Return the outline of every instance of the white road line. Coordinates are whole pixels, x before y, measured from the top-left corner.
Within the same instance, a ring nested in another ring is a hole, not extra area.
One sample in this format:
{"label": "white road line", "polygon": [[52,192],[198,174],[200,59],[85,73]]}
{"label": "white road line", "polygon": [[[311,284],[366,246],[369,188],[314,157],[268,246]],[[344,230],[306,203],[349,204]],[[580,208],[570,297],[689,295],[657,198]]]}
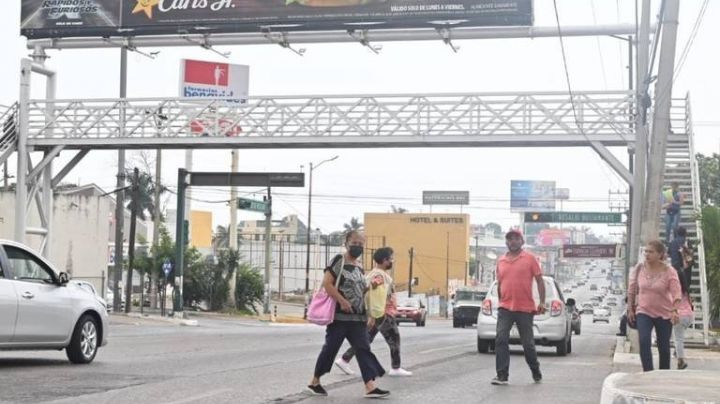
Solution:
{"label": "white road line", "polygon": [[226,389],[220,389],[208,392],[204,394],[189,397],[176,401],[167,402],[166,404],[176,404],[189,403],[195,401],[197,401],[225,393],[231,392],[234,390],[225,388]]}
{"label": "white road line", "polygon": [[426,350],[418,352],[420,354],[425,354],[442,351],[446,350],[457,349],[466,349],[474,347],[474,345],[453,345],[451,346],[443,347]]}

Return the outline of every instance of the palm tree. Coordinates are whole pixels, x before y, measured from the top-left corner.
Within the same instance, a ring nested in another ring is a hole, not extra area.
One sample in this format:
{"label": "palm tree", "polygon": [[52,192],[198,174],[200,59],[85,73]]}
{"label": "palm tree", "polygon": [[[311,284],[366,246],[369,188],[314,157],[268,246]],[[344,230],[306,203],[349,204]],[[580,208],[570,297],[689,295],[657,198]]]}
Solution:
{"label": "palm tree", "polygon": [[218,225],[215,232],[212,237],[212,246],[214,251],[217,251],[221,249],[227,249],[229,246],[229,235],[228,228],[220,225]]}
{"label": "palm tree", "polygon": [[359,219],[355,217],[352,217],[349,223],[346,223],[343,225],[346,232],[354,231],[358,231],[362,230],[364,226],[363,223],[359,222]]}
{"label": "palm tree", "polygon": [[392,214],[393,213],[397,213],[401,214],[404,213],[408,213],[408,210],[404,208],[400,207],[396,207],[395,205],[391,205]]}
{"label": "palm tree", "polygon": [[[137,186],[138,187],[137,210],[138,217],[142,220],[146,220],[146,211],[149,215],[150,219],[154,220],[155,212],[155,206],[154,197],[155,189],[157,185],[152,175],[146,172],[142,171],[139,172],[137,184],[134,184],[134,176],[131,170],[126,175],[130,182],[130,187]],[[128,210],[132,210],[136,202],[133,198],[127,205]],[[164,185],[160,184],[160,194],[164,193],[167,189]]]}

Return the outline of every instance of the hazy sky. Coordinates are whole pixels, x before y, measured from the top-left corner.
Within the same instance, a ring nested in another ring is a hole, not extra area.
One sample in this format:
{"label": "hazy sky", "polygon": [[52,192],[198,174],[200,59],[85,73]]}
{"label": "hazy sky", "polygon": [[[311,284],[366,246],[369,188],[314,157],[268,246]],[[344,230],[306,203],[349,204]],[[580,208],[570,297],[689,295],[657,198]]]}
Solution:
{"label": "hazy sky", "polygon": [[[421,204],[422,190],[470,190],[471,204],[462,210],[471,214],[472,223],[498,222],[504,227],[517,223],[518,215],[509,211],[510,179],[557,181],[557,186],[570,188],[570,200],[564,203],[565,210],[608,211],[609,191],[627,190],[625,183],[589,148],[462,148],[388,149],[240,150],[240,171],[298,171],[301,167],[339,154],[339,158],[314,171],[313,226],[327,232],[337,230],[353,216],[362,218],[364,212],[388,212],[392,204],[417,212],[428,212],[430,208]],[[229,62],[250,65],[250,95],[290,95],[522,91],[566,91],[566,85],[558,38],[457,41],[461,48],[457,55],[440,41],[384,43],[379,56],[358,44],[302,45],[308,50],[303,58],[276,45],[221,47],[221,51],[232,51]],[[716,152],[720,145],[717,95],[720,91],[718,43],[720,31],[720,4],[711,1],[703,22],[675,85],[675,97],[690,92],[696,128],[696,150],[705,154]],[[119,50],[51,51],[48,65],[59,72],[58,98],[103,98],[118,97]],[[573,90],[615,90],[627,88],[627,42],[607,37],[567,38],[565,42]],[[164,48],[155,61],[130,53],[128,97],[177,97],[179,60],[183,58],[223,61],[219,56],[198,47]],[[0,105],[15,102],[18,92],[19,60],[27,54],[24,38],[19,36],[20,1],[9,1],[0,17],[0,78]],[[634,23],[634,0],[558,0],[561,24],[567,25]],[[91,152],[66,179],[71,182],[94,183],[108,190],[115,188],[116,152]],[[305,222],[307,214],[307,188],[275,189],[275,217],[296,213]],[[225,171],[230,169],[230,150],[195,152],[195,171]],[[682,0],[677,53],[682,53],[702,2],[698,0]],[[163,180],[174,188],[178,167],[183,163],[183,151],[169,151],[164,154]],[[554,26],[555,18],[551,0],[535,0],[535,26]],[[228,209],[222,204],[195,203],[193,207],[215,211],[215,224],[228,224]],[[229,189],[198,189],[193,197],[219,202],[229,198]],[[259,214],[240,212],[240,219],[261,219]],[[618,229],[597,225],[596,233],[607,234]],[[622,162],[628,160],[625,149],[613,150]],[[36,84],[32,95],[39,98],[45,90]],[[434,212],[455,211],[459,208],[441,209],[435,206]],[[58,161],[67,161],[74,153],[66,153]],[[241,195],[255,190],[241,187]],[[168,201],[168,207],[174,207],[174,198]]]}

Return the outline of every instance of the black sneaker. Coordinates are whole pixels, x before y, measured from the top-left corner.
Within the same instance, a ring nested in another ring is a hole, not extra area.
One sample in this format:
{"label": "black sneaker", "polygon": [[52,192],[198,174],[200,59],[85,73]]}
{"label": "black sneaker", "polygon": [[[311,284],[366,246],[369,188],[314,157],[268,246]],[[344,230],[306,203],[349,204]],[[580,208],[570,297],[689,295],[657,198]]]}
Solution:
{"label": "black sneaker", "polygon": [[307,388],[312,395],[321,396],[328,396],[328,394],[326,390],[319,384],[315,385],[308,385]]}
{"label": "black sneaker", "polygon": [[492,379],[491,384],[496,385],[507,385],[508,383],[508,377],[504,375],[497,375],[496,377]]}
{"label": "black sneaker", "polygon": [[390,395],[390,392],[386,390],[383,390],[379,388],[376,388],[371,391],[366,393],[364,397],[367,398],[382,398],[386,397]]}
{"label": "black sneaker", "polygon": [[537,383],[540,383],[542,380],[542,373],[541,373],[539,368],[537,369],[531,369],[532,373],[533,380]]}

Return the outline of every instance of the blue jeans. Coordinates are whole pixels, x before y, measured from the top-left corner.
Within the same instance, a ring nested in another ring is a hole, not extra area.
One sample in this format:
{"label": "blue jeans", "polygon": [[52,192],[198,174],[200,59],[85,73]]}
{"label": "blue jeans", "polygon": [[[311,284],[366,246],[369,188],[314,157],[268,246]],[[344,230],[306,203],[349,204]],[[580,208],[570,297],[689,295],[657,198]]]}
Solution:
{"label": "blue jeans", "polygon": [[666,243],[669,243],[671,239],[671,236],[674,237],[674,230],[679,226],[680,218],[680,213],[679,211],[675,213],[666,213],[665,218],[665,239]]}
{"label": "blue jeans", "polygon": [[640,355],[643,371],[651,371],[654,369],[653,365],[651,333],[653,328],[655,329],[659,359],[659,369],[670,369],[670,342],[673,326],[670,320],[659,318],[654,318],[640,312],[636,317],[636,323],[639,336],[639,341]]}
{"label": "blue jeans", "polygon": [[510,355],[509,350],[510,331],[513,324],[516,324],[523,348],[526,362],[531,370],[539,368],[534,340],[533,327],[533,321],[534,315],[529,313],[510,311],[503,308],[499,308],[497,313],[496,340],[495,344],[496,358],[496,371],[498,376],[509,376]]}
{"label": "blue jeans", "polygon": [[362,378],[365,383],[385,374],[385,370],[378,361],[375,355],[371,352],[366,323],[361,321],[348,321],[336,320],[326,327],[325,343],[317,359],[314,376],[319,378],[323,375],[331,371],[333,363],[344,340],[347,339],[357,356]]}

